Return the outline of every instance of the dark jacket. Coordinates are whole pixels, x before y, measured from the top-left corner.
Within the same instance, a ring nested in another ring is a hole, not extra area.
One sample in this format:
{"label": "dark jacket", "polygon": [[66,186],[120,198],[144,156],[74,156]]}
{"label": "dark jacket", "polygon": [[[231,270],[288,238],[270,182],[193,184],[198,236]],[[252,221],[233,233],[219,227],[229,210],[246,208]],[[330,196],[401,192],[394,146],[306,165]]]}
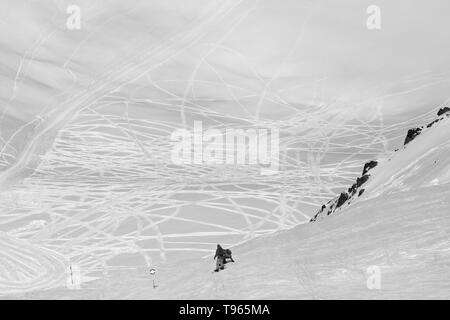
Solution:
{"label": "dark jacket", "polygon": [[217,256],[219,258],[224,258],[225,254],[225,250],[219,245],[218,244],[214,258],[215,260]]}

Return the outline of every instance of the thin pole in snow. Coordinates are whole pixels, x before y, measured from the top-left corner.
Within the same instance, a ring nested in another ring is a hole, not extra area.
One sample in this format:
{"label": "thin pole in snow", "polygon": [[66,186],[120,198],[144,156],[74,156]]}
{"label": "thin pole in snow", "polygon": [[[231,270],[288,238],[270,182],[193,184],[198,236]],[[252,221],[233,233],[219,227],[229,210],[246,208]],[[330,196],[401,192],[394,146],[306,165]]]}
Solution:
{"label": "thin pole in snow", "polygon": [[155,283],[155,279],[156,269],[152,268],[151,270],[150,268],[150,273],[152,276],[152,280],[153,288],[156,288],[157,286]]}

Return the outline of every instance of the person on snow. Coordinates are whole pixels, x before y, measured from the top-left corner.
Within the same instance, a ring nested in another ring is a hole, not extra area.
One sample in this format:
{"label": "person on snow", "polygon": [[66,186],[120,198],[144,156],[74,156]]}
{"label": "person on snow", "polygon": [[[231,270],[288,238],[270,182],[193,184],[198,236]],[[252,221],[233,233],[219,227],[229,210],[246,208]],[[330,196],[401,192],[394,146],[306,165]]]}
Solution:
{"label": "person on snow", "polygon": [[218,244],[214,258],[215,260],[217,257],[216,264],[216,269],[213,271],[217,272],[224,269],[225,254],[225,250]]}
{"label": "person on snow", "polygon": [[[218,243],[214,259],[218,258],[217,259],[216,264],[216,269],[213,271],[217,272],[224,269],[224,265],[228,262],[235,262],[232,257],[232,253],[230,249],[223,249]],[[230,259],[230,261],[227,261],[227,259]]]}

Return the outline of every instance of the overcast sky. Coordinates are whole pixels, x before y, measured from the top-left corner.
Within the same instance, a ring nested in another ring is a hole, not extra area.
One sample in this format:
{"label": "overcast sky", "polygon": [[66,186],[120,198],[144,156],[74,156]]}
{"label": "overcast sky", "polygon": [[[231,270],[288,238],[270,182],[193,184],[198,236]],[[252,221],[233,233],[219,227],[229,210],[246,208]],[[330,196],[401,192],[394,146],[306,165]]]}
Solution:
{"label": "overcast sky", "polygon": [[[343,1],[319,0],[201,1],[143,1],[29,1],[1,0],[0,5],[0,97],[1,109],[5,114],[27,121],[31,120],[48,105],[68,98],[64,93],[83,90],[128,57],[144,50],[158,50],[179,45],[180,52],[172,57],[169,51],[166,58],[155,62],[158,66],[151,75],[157,79],[177,79],[170,89],[182,95],[192,89],[191,79],[208,81],[217,78],[217,72],[228,82],[253,91],[262,96],[276,95],[293,104],[319,105],[328,103],[336,112],[365,115],[381,109],[385,116],[398,115],[405,111],[431,109],[448,98],[450,63],[450,20],[448,16],[450,4],[447,0],[407,0],[385,1],[347,0]],[[223,8],[230,11],[226,15],[199,31],[200,37],[188,47],[176,35],[199,26],[202,20]],[[68,30],[66,7],[75,3],[81,8],[82,30]],[[381,30],[368,30],[366,25],[368,5],[377,4],[381,10]],[[213,88],[199,83],[194,84],[196,97],[224,98],[223,88]],[[271,114],[272,106],[263,104],[261,113]],[[215,67],[214,72],[204,61]]]}

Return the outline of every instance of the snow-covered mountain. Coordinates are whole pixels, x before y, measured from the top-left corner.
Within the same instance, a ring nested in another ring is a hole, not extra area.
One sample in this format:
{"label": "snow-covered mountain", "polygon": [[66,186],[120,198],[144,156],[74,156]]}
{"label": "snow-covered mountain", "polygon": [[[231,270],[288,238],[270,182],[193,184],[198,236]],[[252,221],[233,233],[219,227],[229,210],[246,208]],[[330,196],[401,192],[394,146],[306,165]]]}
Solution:
{"label": "snow-covered mountain", "polygon": [[[437,123],[435,106],[447,107],[450,84],[449,1],[380,0],[381,28],[374,30],[367,27],[369,0],[247,0],[128,0],[76,0],[32,1],[2,0],[0,4],[0,296],[104,298],[108,297],[255,298],[399,297],[426,296],[446,297],[448,256],[448,113]],[[271,128],[279,129],[279,173],[263,176],[258,165],[175,165],[171,160],[171,134],[181,129],[191,130],[199,120],[207,130]],[[212,255],[217,243],[233,248],[236,262],[224,272],[212,274]],[[382,290],[367,290],[366,269],[378,265],[382,271]],[[74,8],[79,8],[81,26],[75,29],[67,27]],[[157,268],[155,289],[147,270]],[[406,131],[412,127],[407,143],[403,148]],[[324,203],[323,214],[313,217]],[[349,196],[334,196],[344,191]]]}
{"label": "snow-covered mountain", "polygon": [[[57,296],[65,298],[82,297],[92,298],[201,299],[339,299],[347,298],[364,299],[388,299],[425,298],[448,299],[450,295],[450,276],[448,269],[450,262],[450,182],[449,178],[450,128],[450,117],[446,113],[414,139],[369,170],[370,178],[358,188],[366,190],[359,198],[356,191],[348,201],[332,214],[316,221],[272,234],[259,237],[232,248],[236,262],[227,264],[224,271],[214,274],[212,255],[201,259],[185,259],[159,267],[155,287],[145,268],[135,270],[131,273],[127,270],[117,272],[102,280],[90,282],[85,288],[77,292],[60,289],[31,293],[25,296],[45,298]],[[376,272],[378,279],[375,285],[371,282]]]}
{"label": "snow-covered mountain", "polygon": [[[327,298],[386,299],[427,298],[448,299],[450,295],[450,275],[448,271],[450,263],[450,118],[447,112],[408,144],[385,159],[380,159],[379,165],[370,170],[370,179],[361,186],[365,191],[360,197],[352,198],[331,216],[319,221],[260,238],[234,248],[237,263],[222,273],[206,277],[201,275],[207,272],[210,261],[206,260],[201,263],[183,263],[178,272],[166,270],[177,275],[168,282],[164,279],[165,271],[161,276],[160,289],[143,291],[136,294],[129,293],[131,297],[156,297],[161,293],[164,297],[187,298],[233,298],[238,297],[284,299],[310,298],[317,299]],[[369,283],[373,270],[379,270],[380,279],[379,288],[372,288]]]}
{"label": "snow-covered mountain", "polygon": [[[437,118],[425,126],[409,129],[404,142],[401,152],[397,153],[398,149],[392,154],[383,159],[372,160],[364,165],[361,176],[357,178],[355,183],[337,197],[322,206],[317,214],[312,218],[311,222],[319,220],[329,215],[342,210],[364,194],[364,198],[372,198],[387,194],[435,185],[450,183],[450,160],[448,147],[449,133],[448,129],[450,113],[450,107],[443,107],[437,113]],[[436,125],[440,129],[433,130]],[[409,143],[417,139],[413,145]]]}

